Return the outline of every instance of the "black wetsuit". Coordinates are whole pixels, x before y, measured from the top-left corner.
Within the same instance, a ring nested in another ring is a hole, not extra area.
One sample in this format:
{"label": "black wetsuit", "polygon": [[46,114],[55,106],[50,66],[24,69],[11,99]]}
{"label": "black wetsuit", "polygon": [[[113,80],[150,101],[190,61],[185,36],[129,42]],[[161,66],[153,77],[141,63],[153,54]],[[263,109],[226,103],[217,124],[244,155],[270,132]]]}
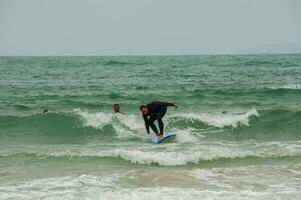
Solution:
{"label": "black wetsuit", "polygon": [[164,126],[162,119],[166,113],[167,109],[167,106],[174,106],[174,104],[173,103],[161,102],[153,102],[151,103],[146,105],[146,106],[148,109],[148,113],[147,115],[143,115],[143,118],[145,122],[145,126],[148,134],[149,132],[149,126],[154,131],[156,135],[160,135],[159,134],[158,130],[154,123],[157,119],[160,131],[160,134],[163,134]]}

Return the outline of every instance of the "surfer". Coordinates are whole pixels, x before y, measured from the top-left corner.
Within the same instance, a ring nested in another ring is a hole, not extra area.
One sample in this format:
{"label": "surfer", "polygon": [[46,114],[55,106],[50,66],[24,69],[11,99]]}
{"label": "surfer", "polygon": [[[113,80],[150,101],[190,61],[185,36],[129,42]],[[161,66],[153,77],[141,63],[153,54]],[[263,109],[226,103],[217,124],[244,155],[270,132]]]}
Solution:
{"label": "surfer", "polygon": [[124,115],[125,114],[121,112],[120,109],[120,105],[118,104],[114,104],[113,107],[114,112],[116,113],[120,113]]}
{"label": "surfer", "polygon": [[[172,106],[176,108],[177,108],[177,105],[175,103],[161,102],[153,102],[146,105],[142,105],[140,106],[140,110],[142,114],[143,118],[145,122],[145,127],[148,134],[150,133],[149,128],[150,126],[155,133],[159,138],[163,137],[164,124],[163,123],[162,119],[166,113],[167,109],[167,106]],[[159,127],[160,133],[158,130],[155,124],[154,123],[157,119]]]}

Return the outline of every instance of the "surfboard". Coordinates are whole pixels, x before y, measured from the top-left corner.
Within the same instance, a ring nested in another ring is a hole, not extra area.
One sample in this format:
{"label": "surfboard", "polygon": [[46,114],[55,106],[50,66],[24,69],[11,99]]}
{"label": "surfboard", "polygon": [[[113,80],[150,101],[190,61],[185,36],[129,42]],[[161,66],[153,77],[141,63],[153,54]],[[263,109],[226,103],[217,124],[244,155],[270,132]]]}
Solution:
{"label": "surfboard", "polygon": [[176,133],[174,132],[170,132],[172,133],[169,133],[165,135],[161,138],[159,139],[157,138],[152,140],[152,143],[156,144],[165,143],[169,143],[174,141],[176,137]]}

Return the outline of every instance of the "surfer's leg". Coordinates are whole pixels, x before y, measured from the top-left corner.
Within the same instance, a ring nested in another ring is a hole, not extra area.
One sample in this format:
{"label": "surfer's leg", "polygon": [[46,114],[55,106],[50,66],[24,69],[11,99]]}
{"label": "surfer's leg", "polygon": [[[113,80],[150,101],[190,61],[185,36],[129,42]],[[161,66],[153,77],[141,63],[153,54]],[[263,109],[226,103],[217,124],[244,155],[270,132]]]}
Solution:
{"label": "surfer's leg", "polygon": [[163,135],[164,128],[164,124],[162,120],[165,115],[167,111],[167,107],[165,106],[161,108],[161,112],[157,115],[158,119],[157,118],[158,122],[158,123],[160,131],[160,135]]}
{"label": "surfer's leg", "polygon": [[152,115],[151,117],[150,115],[149,121],[149,125],[153,131],[154,131],[157,136],[159,135],[159,133],[157,128],[155,124],[154,123],[155,120],[157,120],[157,115]]}

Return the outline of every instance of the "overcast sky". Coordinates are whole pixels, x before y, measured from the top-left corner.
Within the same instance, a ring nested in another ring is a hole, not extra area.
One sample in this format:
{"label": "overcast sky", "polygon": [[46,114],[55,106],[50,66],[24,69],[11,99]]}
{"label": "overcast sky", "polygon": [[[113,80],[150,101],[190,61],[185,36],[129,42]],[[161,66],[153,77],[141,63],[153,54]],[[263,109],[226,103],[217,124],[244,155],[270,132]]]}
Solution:
{"label": "overcast sky", "polygon": [[288,53],[301,52],[301,0],[295,0],[25,0],[0,0],[0,55],[142,55],[175,54],[226,54],[249,53]]}

